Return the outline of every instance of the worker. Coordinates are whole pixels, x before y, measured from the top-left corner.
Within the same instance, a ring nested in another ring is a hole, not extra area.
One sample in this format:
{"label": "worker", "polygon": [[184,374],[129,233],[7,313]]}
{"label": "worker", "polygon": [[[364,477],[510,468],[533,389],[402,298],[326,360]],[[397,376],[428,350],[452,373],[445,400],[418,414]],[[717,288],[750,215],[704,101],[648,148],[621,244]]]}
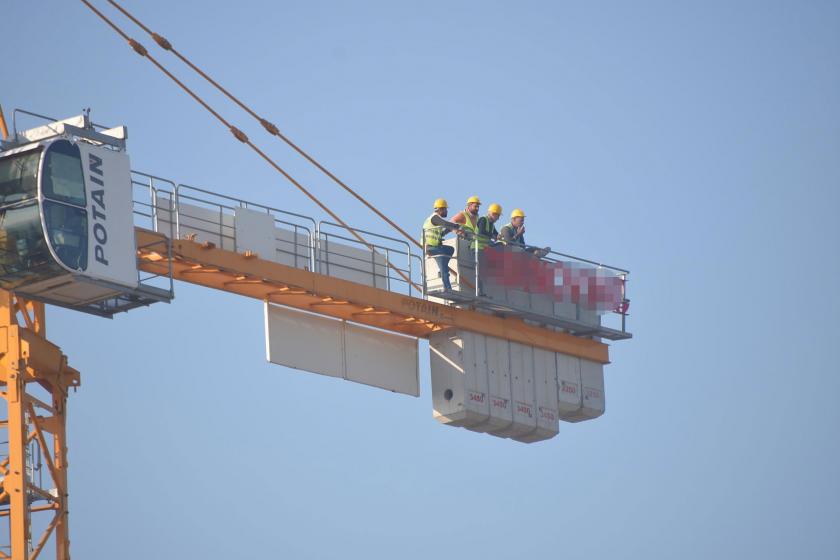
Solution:
{"label": "worker", "polygon": [[479,217],[478,213],[481,203],[479,197],[474,195],[467,200],[465,209],[454,216],[452,221],[462,226],[461,228],[471,240],[470,249],[475,251],[477,244],[478,229],[477,224]]}
{"label": "worker", "polygon": [[423,225],[423,241],[426,253],[429,257],[434,257],[438,265],[445,290],[450,292],[452,288],[449,276],[449,261],[454,252],[454,247],[442,244],[443,238],[450,230],[460,234],[462,226],[444,219],[448,213],[448,205],[445,199],[439,198],[434,201],[433,213],[427,218]]}
{"label": "worker", "polygon": [[540,258],[543,257],[551,251],[550,247],[542,248],[533,247],[526,244],[524,233],[525,233],[525,214],[520,208],[512,210],[510,223],[502,227],[499,236],[502,242],[507,245],[518,246]]}
{"label": "worker", "polygon": [[501,205],[493,203],[488,206],[487,215],[479,218],[477,222],[478,240],[479,251],[488,245],[492,246],[497,242],[498,236],[498,232],[494,224],[500,218],[502,211]]}

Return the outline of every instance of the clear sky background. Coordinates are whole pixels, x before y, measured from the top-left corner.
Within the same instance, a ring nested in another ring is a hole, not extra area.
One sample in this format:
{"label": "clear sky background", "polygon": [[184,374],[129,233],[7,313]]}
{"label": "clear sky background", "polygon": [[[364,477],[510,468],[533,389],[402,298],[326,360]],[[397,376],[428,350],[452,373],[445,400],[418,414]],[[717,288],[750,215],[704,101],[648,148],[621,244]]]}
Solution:
{"label": "clear sky background", "polygon": [[[50,307],[49,334],[82,373],[82,387],[70,400],[71,537],[76,558],[711,558],[840,558],[840,364],[840,295],[840,5],[836,2],[266,2],[126,1],[126,6],[412,232],[418,230],[434,198],[444,195],[456,207],[471,194],[528,212],[529,241],[631,269],[632,340],[613,344],[606,374],[607,414],[591,422],[564,425],[553,440],[529,446],[439,425],[432,419],[426,344],[421,344],[422,395],[417,400],[265,363],[262,303],[179,283],[175,301],[105,320]],[[0,104],[66,117],[91,106],[95,121],[129,126],[132,168],[321,218],[318,211],[77,2],[1,0]],[[352,223],[385,231],[365,210],[185,71],[179,62],[154,46],[154,52]],[[152,50],[152,41],[124,19],[118,20]]]}

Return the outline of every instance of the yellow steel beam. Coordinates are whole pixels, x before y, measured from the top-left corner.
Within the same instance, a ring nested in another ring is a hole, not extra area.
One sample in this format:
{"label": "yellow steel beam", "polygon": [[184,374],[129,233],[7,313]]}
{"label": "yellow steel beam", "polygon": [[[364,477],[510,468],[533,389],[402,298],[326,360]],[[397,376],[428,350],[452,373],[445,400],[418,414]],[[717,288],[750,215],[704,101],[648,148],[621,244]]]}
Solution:
{"label": "yellow steel beam", "polygon": [[[79,385],[79,372],[67,365],[67,359],[58,347],[45,339],[44,305],[16,298],[8,292],[0,290],[0,384],[5,386],[0,395],[6,401],[5,418],[0,419],[0,428],[7,430],[9,443],[7,456],[0,458],[0,469],[3,475],[0,502],[9,507],[0,511],[0,516],[9,516],[9,541],[10,555],[4,556],[16,560],[33,560],[43,549],[48,540],[52,537],[56,548],[55,559],[69,560],[69,536],[67,528],[68,495],[67,488],[66,403],[68,388]],[[33,440],[37,441],[46,459],[51,478],[58,491],[57,497],[30,483],[26,475],[26,448]],[[54,510],[55,515],[31,553],[31,521],[33,513]],[[32,383],[37,383],[50,392],[52,398],[49,404],[31,395],[26,388]],[[34,506],[28,502],[31,493],[54,503],[47,506]],[[52,413],[45,417],[36,416],[35,406]],[[22,316],[25,327],[20,325],[18,315]]]}
{"label": "yellow steel beam", "polygon": [[8,130],[4,114],[1,105],[0,108],[0,139],[4,140],[8,139]]}
{"label": "yellow steel beam", "polygon": [[[58,505],[54,503],[49,503],[51,504],[37,506],[33,506],[30,508],[30,512],[39,512],[59,509]],[[6,509],[0,511],[0,517],[7,517],[10,515],[10,511]]]}
{"label": "yellow steel beam", "polygon": [[7,408],[8,456],[8,472],[3,480],[3,490],[8,493],[10,515],[9,530],[11,558],[24,560],[27,556],[30,534],[30,522],[27,509],[29,491],[26,473],[26,450],[28,431],[25,410],[26,365],[21,350],[21,345],[12,295],[7,292],[0,292],[0,314],[5,321],[6,351],[0,359],[0,368],[5,374]]}
{"label": "yellow steel beam", "polygon": [[600,342],[570,335],[527,323],[518,318],[498,316],[432,302],[265,260],[185,239],[172,241],[172,259],[161,258],[160,248],[165,240],[164,235],[136,227],[136,240],[141,270],[158,274],[167,274],[171,264],[175,279],[322,314],[353,321],[409,335],[427,338],[433,332],[447,328],[456,328],[566,354],[605,364],[609,363],[608,346]]}

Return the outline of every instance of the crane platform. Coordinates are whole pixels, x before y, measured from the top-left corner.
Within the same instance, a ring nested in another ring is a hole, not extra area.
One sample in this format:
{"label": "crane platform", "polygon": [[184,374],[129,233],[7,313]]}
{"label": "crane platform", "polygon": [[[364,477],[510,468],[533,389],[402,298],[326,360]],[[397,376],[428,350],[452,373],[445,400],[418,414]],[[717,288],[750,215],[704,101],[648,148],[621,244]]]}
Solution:
{"label": "crane platform", "polygon": [[456,328],[583,358],[604,364],[609,363],[608,346],[601,342],[526,323],[523,319],[510,316],[501,316],[434,302],[263,259],[257,255],[221,249],[211,242],[202,242],[186,239],[169,239],[161,233],[141,228],[135,228],[140,270],[162,276],[169,274],[175,279],[311,312],[329,316],[415,337],[426,338],[443,329]]}

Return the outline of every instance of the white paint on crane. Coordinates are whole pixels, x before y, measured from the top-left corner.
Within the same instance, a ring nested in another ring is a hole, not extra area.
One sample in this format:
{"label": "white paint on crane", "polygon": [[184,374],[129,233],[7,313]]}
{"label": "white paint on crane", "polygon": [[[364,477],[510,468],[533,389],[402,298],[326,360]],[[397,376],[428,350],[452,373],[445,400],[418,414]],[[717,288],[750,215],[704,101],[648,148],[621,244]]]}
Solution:
{"label": "white paint on crane", "polygon": [[339,378],[412,396],[419,396],[418,339],[272,304],[265,304],[266,347],[267,357],[269,362],[305,371]]}
{"label": "white paint on crane", "polygon": [[276,250],[275,227],[274,217],[265,211],[261,212],[238,206],[234,211],[235,238],[236,252],[243,253],[250,251],[256,253],[261,259],[274,261]]}
{"label": "white paint on crane", "polygon": [[408,395],[419,396],[419,371],[418,340],[413,337],[404,336],[344,321],[346,379],[356,382]]}
{"label": "white paint on crane", "polygon": [[[345,242],[335,242],[336,235],[319,241],[318,260],[318,271],[323,274],[365,285],[388,290],[390,274],[399,279],[399,275],[388,267],[384,250],[380,248],[375,252],[360,244],[357,246],[348,244],[352,239]],[[395,266],[407,267],[407,264],[395,264]],[[343,237],[350,237],[346,232]]]}
{"label": "white paint on crane", "polygon": [[266,340],[267,360],[272,363],[323,375],[344,378],[343,332],[341,321],[280,306],[265,304]]}
{"label": "white paint on crane", "polygon": [[[225,213],[221,207],[214,208],[201,206],[184,201],[189,200],[193,203],[192,197],[187,197],[182,195],[177,204],[178,233],[182,239],[193,237],[199,243],[209,242],[221,249],[235,251],[234,234],[235,229],[234,218],[233,214]],[[165,210],[158,213],[159,228],[163,234],[175,229],[173,212]]]}

